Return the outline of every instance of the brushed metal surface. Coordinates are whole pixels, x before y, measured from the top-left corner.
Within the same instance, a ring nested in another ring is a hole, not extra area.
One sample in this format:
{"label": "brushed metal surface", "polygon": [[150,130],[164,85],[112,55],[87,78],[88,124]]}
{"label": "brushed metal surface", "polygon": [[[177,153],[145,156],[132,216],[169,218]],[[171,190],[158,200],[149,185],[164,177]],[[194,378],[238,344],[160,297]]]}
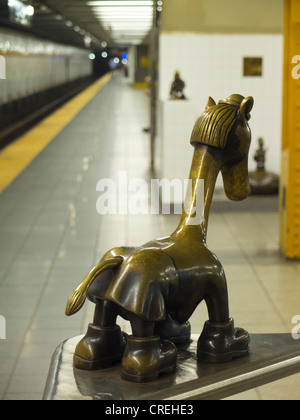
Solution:
{"label": "brushed metal surface", "polygon": [[213,364],[198,363],[196,357],[198,335],[193,334],[190,345],[179,348],[176,372],[162,377],[155,382],[139,384],[126,382],[120,378],[120,364],[106,370],[89,372],[73,368],[73,356],[75,347],[82,336],[74,337],[60,344],[53,356],[44,393],[43,400],[194,400],[221,399],[300,372],[300,341],[294,340],[290,334],[251,334],[251,346],[249,356],[240,359],[236,359],[229,363]]}

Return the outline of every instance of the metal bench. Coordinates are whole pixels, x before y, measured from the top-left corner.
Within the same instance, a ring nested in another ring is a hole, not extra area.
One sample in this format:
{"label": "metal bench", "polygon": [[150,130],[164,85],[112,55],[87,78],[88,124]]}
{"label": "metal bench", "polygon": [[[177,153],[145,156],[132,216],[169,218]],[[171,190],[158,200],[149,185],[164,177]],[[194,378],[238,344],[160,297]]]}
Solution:
{"label": "metal bench", "polygon": [[128,382],[120,379],[119,365],[100,371],[82,371],[73,368],[72,360],[75,347],[82,336],[78,336],[64,341],[56,350],[52,358],[43,398],[45,400],[203,400],[219,400],[300,372],[300,340],[294,340],[290,334],[251,334],[251,346],[249,356],[225,364],[198,364],[196,358],[196,352],[198,336],[193,334],[190,345],[178,349],[177,369],[175,373],[162,376],[155,382],[139,384]]}

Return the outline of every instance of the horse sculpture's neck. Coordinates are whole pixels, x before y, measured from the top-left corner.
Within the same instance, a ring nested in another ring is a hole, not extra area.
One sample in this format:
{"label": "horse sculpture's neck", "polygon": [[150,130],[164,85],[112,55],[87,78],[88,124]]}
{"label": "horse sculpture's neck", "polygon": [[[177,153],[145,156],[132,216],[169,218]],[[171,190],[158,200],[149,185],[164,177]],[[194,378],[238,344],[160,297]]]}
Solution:
{"label": "horse sculpture's neck", "polygon": [[[183,209],[182,216],[179,224],[174,234],[179,234],[186,233],[188,229],[192,233],[198,235],[200,241],[206,242],[206,238],[209,214],[210,209],[217,177],[222,165],[222,162],[215,159],[206,147],[199,147],[201,148],[195,149],[191,167],[189,179],[192,181],[192,194],[188,193],[188,195],[193,198],[185,201],[186,203]],[[201,210],[200,214],[195,213],[195,209],[197,209],[197,203],[202,202],[205,207],[201,206]],[[200,183],[204,181],[204,197],[199,197],[199,193],[203,193],[203,189],[199,188]],[[187,202],[189,202],[189,206],[186,206]]]}

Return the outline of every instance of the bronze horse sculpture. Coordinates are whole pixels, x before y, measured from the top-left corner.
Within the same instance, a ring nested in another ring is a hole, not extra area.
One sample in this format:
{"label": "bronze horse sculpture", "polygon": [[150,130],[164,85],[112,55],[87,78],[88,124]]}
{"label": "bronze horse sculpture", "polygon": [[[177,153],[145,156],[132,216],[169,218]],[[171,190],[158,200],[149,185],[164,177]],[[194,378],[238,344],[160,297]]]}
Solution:
{"label": "bronze horse sculpture", "polygon": [[[117,361],[121,361],[121,374],[123,379],[136,382],[154,381],[160,374],[172,372],[176,368],[177,343],[189,342],[191,332],[188,320],[198,305],[204,300],[207,306],[209,319],[205,324],[197,345],[197,361],[214,362],[225,362],[249,354],[249,334],[243,329],[234,327],[234,320],[230,318],[226,278],[222,265],[206,244],[206,239],[209,211],[218,174],[221,170],[226,196],[232,200],[244,200],[250,193],[248,174],[248,154],[251,138],[251,134],[248,122],[253,105],[253,98],[235,94],[217,104],[210,97],[205,110],[196,122],[191,135],[191,143],[195,148],[190,174],[193,186],[190,209],[184,209],[178,226],[170,236],[149,242],[139,247],[116,247],[107,252],[96,267],[92,269],[77,289],[71,294],[67,303],[66,314],[71,316],[83,306],[86,297],[96,304],[93,323],[89,325],[87,333],[77,345],[74,356],[74,364],[76,368],[90,370],[107,368]],[[194,214],[197,186],[204,178],[204,205],[202,215]],[[117,315],[131,322],[132,334],[127,336],[116,324]]]}

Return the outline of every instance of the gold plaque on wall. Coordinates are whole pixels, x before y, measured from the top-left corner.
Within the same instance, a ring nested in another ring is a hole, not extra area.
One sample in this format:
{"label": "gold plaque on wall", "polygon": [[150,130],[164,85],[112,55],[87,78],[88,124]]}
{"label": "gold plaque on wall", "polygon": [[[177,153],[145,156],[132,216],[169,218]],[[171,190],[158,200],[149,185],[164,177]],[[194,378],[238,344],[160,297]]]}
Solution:
{"label": "gold plaque on wall", "polygon": [[246,57],[244,58],[243,75],[246,76],[262,76],[263,59],[260,57]]}
{"label": "gold plaque on wall", "polygon": [[143,68],[149,68],[150,66],[150,61],[149,57],[145,56],[141,56],[143,57],[140,57],[140,67]]}

